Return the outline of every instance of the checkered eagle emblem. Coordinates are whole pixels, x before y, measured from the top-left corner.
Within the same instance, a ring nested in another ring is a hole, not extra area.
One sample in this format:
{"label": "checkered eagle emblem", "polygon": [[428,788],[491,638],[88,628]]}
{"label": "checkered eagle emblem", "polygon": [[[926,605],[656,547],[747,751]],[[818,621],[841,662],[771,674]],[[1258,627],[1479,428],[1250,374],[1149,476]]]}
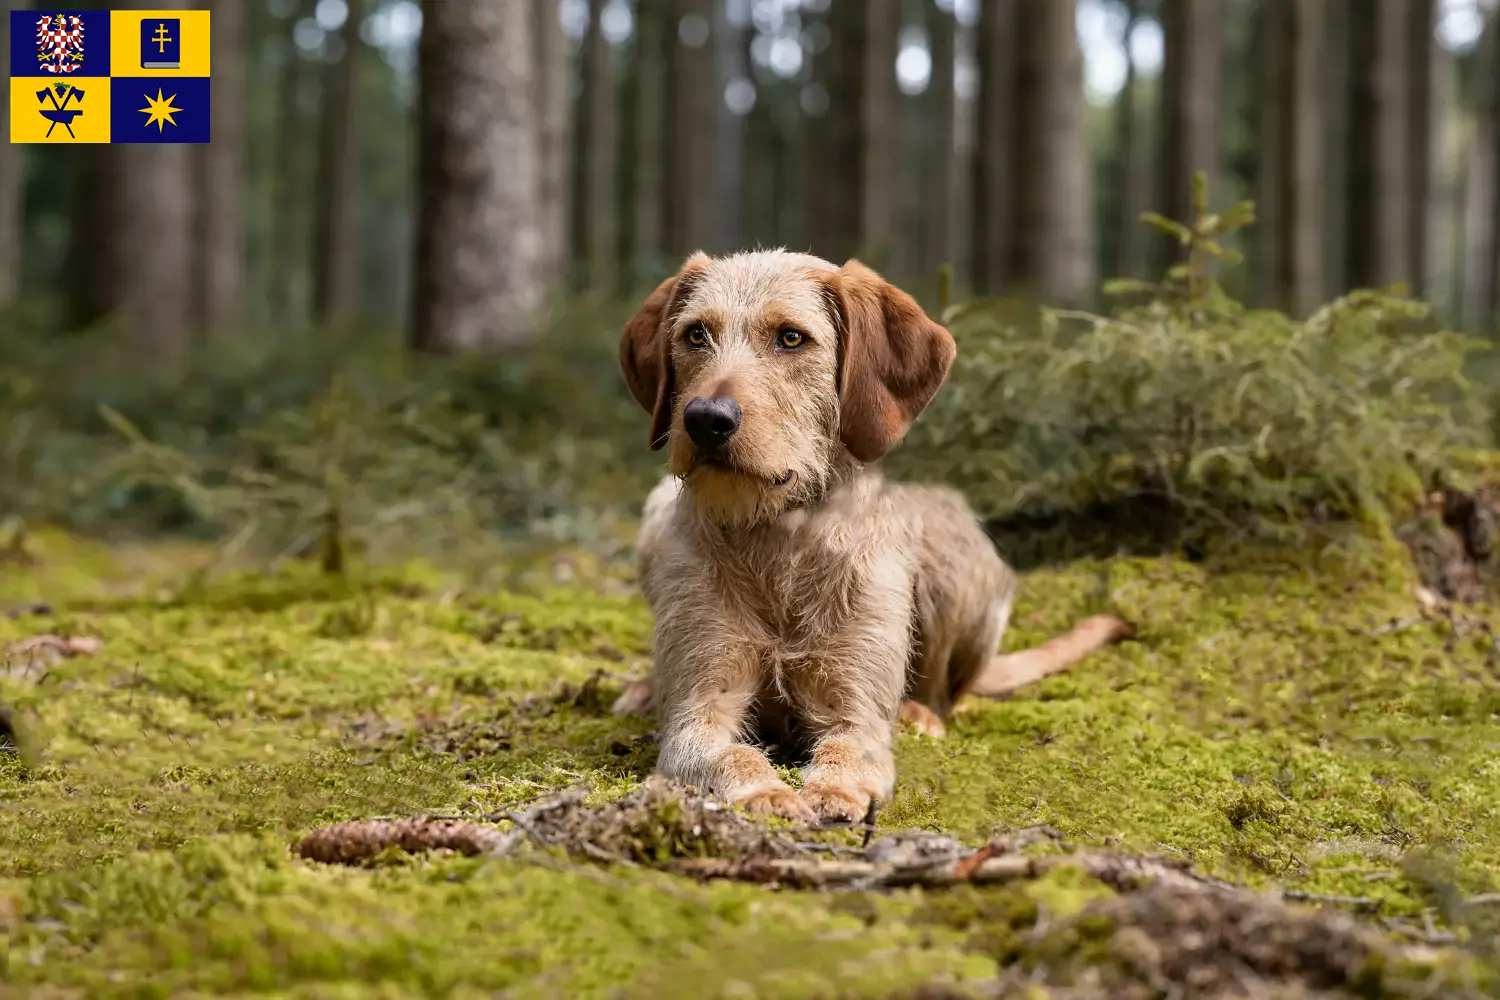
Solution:
{"label": "checkered eagle emblem", "polygon": [[83,18],[77,15],[54,14],[40,17],[37,22],[36,38],[38,63],[45,72],[56,74],[66,74],[74,72],[83,62],[84,23]]}

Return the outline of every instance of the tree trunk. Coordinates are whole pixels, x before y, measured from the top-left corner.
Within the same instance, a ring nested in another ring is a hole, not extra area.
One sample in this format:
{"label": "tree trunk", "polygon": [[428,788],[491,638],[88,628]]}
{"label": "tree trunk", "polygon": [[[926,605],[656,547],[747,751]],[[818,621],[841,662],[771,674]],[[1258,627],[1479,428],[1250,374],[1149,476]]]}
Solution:
{"label": "tree trunk", "polygon": [[1014,202],[1010,269],[1018,286],[1049,301],[1080,302],[1091,293],[1093,280],[1092,163],[1087,142],[1082,57],[1076,32],[1074,4],[1049,0],[1018,0],[1014,133],[1012,139]]}
{"label": "tree trunk", "polygon": [[864,179],[864,121],[865,54],[868,47],[869,16],[862,3],[845,3],[832,4],[828,20],[832,38],[828,54],[828,73],[829,110],[826,125],[829,134],[827,206],[828,245],[825,253],[837,264],[860,253]]}
{"label": "tree trunk", "polygon": [[[9,139],[9,95],[0,109],[0,138],[5,142],[0,147],[0,311],[11,305],[20,293],[21,244],[23,237],[23,189],[26,146],[10,144]],[[9,24],[11,10],[24,9],[24,0],[3,0],[0,4],[0,52],[9,53]]]}
{"label": "tree trunk", "polygon": [[[1205,173],[1211,195],[1218,190],[1221,163],[1219,119],[1222,87],[1222,65],[1225,54],[1222,0],[1163,0],[1164,62],[1160,84],[1162,100],[1160,139],[1161,149],[1156,211],[1180,222],[1192,219],[1193,179],[1198,171]],[[1162,264],[1176,259],[1180,251],[1175,242],[1162,237],[1155,241]]]}
{"label": "tree trunk", "polygon": [[741,241],[739,210],[745,175],[744,148],[745,118],[732,112],[725,101],[730,86],[746,77],[746,56],[743,27],[730,21],[725,3],[713,3],[712,32],[711,40],[714,73],[713,152],[712,186],[714,194],[713,235],[709,248],[711,252],[724,253],[738,249]]}
{"label": "tree trunk", "polygon": [[587,26],[581,47],[581,91],[577,104],[577,117],[573,140],[572,250],[577,274],[577,287],[606,292],[613,286],[616,223],[614,198],[615,78],[613,52],[602,31],[600,19],[606,0],[590,0]]}
{"label": "tree trunk", "polygon": [[1263,109],[1261,132],[1255,268],[1258,300],[1300,315],[1309,314],[1323,299],[1322,207],[1325,203],[1324,102],[1321,76],[1326,18],[1323,0],[1268,0],[1262,7],[1262,33],[1257,62],[1264,76],[1260,89]]}
{"label": "tree trunk", "polygon": [[1348,98],[1353,86],[1353,64],[1349,33],[1355,0],[1325,0],[1326,15],[1324,27],[1326,46],[1322,78],[1325,98],[1326,173],[1328,194],[1323,213],[1326,228],[1323,239],[1324,300],[1339,296],[1349,289],[1348,244],[1350,201],[1341,187],[1347,182],[1351,162],[1352,104]]}
{"label": "tree trunk", "polygon": [[318,166],[318,193],[314,249],[313,311],[316,322],[342,327],[356,321],[359,308],[360,245],[359,232],[359,120],[357,85],[363,44],[359,37],[360,0],[351,0],[336,48],[343,49],[338,61],[325,68]]}
{"label": "tree trunk", "polygon": [[1413,281],[1412,248],[1409,244],[1411,183],[1409,142],[1410,104],[1409,43],[1406,36],[1410,28],[1409,0],[1354,0],[1351,5],[1351,133],[1347,188],[1349,199],[1348,237],[1349,281],[1359,288]]}
{"label": "tree trunk", "polygon": [[211,56],[213,71],[212,142],[192,148],[199,205],[197,221],[197,263],[194,326],[201,338],[228,332],[240,322],[246,258],[241,205],[244,194],[247,53],[244,4],[238,0],[212,0]]}
{"label": "tree trunk", "polygon": [[[835,125],[830,116],[833,60],[831,50],[826,48],[819,52],[808,52],[810,63],[799,97],[799,122],[802,164],[801,177],[801,217],[804,231],[800,245],[811,253],[832,260],[837,256],[838,238],[831,208],[835,189],[832,132]],[[831,31],[826,13],[807,10],[805,14],[805,29],[811,37],[819,37],[819,29]]]}
{"label": "tree trunk", "polygon": [[505,0],[476,0],[463,4],[425,0],[419,52],[419,213],[416,247],[412,342],[416,348],[433,352],[500,349],[529,341],[536,336],[547,257],[541,194],[541,131],[537,113],[533,35],[534,5]]}
{"label": "tree trunk", "polygon": [[1114,183],[1119,198],[1113,249],[1108,267],[1110,277],[1140,277],[1144,276],[1145,228],[1139,216],[1149,208],[1147,187],[1148,175],[1142,163],[1137,92],[1139,88],[1135,64],[1130,54],[1130,41],[1140,17],[1140,0],[1128,0],[1121,42],[1126,60],[1124,84],[1116,100],[1115,117],[1116,172]]}
{"label": "tree trunk", "polygon": [[540,192],[544,254],[543,275],[547,287],[555,286],[565,279],[567,235],[567,216],[568,139],[571,102],[569,98],[570,59],[555,0],[530,0],[534,8],[533,18],[536,70],[536,104],[540,122],[539,136],[541,171]]}
{"label": "tree trunk", "polygon": [[[106,184],[110,211],[102,228],[106,253],[108,310],[122,325],[138,355],[172,368],[184,359],[189,346],[195,310],[196,206],[193,163],[194,146],[179,144],[121,144],[106,147]],[[181,9],[184,0],[138,0],[128,5],[135,8]]]}
{"label": "tree trunk", "polygon": [[976,57],[980,80],[976,114],[974,166],[971,195],[974,230],[972,252],[974,290],[981,294],[999,294],[1009,282],[1009,236],[1012,225],[1013,182],[1011,138],[1014,133],[1015,103],[1015,54],[1017,50],[1017,0],[983,0],[977,32]]}
{"label": "tree trunk", "polygon": [[953,14],[930,3],[925,5],[932,57],[931,78],[923,100],[923,128],[925,132],[924,182],[919,188],[922,192],[920,216],[925,247],[922,257],[923,280],[932,280],[938,269],[954,260],[953,232],[956,149],[956,100],[954,87],[957,25]]}
{"label": "tree trunk", "polygon": [[640,124],[643,67],[638,29],[625,44],[619,54],[619,85],[615,96],[618,128],[612,142],[614,156],[613,199],[609,209],[615,221],[613,257],[611,271],[615,284],[611,290],[623,295],[629,295],[635,288],[639,251],[639,232],[633,224],[640,181],[639,154],[641,145]]}
{"label": "tree trunk", "polygon": [[1457,200],[1460,193],[1461,160],[1448,136],[1452,128],[1448,110],[1458,98],[1456,75],[1458,61],[1455,55],[1438,46],[1433,50],[1432,93],[1433,123],[1431,140],[1432,158],[1432,174],[1428,186],[1428,216],[1426,228],[1426,298],[1445,322],[1456,322],[1460,299],[1460,284],[1456,262],[1460,240],[1453,238],[1463,230]]}
{"label": "tree trunk", "polygon": [[859,232],[856,250],[869,265],[879,270],[892,267],[899,219],[901,138],[900,130],[902,97],[895,74],[901,19],[901,0],[865,0],[865,43],[862,51],[860,118],[861,131]]}
{"label": "tree trunk", "polygon": [[309,233],[306,218],[308,165],[306,104],[314,77],[307,60],[301,56],[292,38],[295,25],[313,9],[310,0],[298,0],[285,24],[284,43],[288,54],[279,87],[275,125],[275,176],[273,184],[274,240],[274,261],[271,281],[273,318],[282,326],[305,319],[302,305]]}
{"label": "tree trunk", "polygon": [[113,195],[112,225],[108,234],[110,312],[123,322],[129,338],[143,356],[173,365],[182,359],[190,342],[194,310],[195,212],[191,146],[176,144],[149,145],[125,144],[108,147]]}
{"label": "tree trunk", "polygon": [[675,259],[711,245],[714,214],[712,176],[714,106],[723,97],[714,93],[713,51],[711,47],[712,0],[672,0],[674,16],[666,36],[671,50],[665,62],[666,105],[662,133],[662,188],[663,229],[670,255]]}
{"label": "tree trunk", "polygon": [[637,147],[636,185],[632,211],[628,218],[636,232],[636,251],[639,258],[636,281],[648,281],[667,256],[661,226],[662,218],[661,192],[662,180],[662,128],[666,97],[665,86],[667,53],[675,46],[675,37],[669,46],[668,33],[674,28],[669,0],[639,0],[637,7],[637,48],[640,79],[635,140]]}
{"label": "tree trunk", "polygon": [[1407,52],[1409,80],[1408,137],[1407,143],[1409,192],[1407,239],[1411,261],[1412,293],[1427,298],[1431,290],[1430,277],[1433,263],[1428,255],[1428,223],[1433,204],[1434,161],[1436,154],[1433,126],[1435,116],[1440,110],[1434,103],[1434,74],[1437,44],[1435,38],[1435,0],[1408,0]]}
{"label": "tree trunk", "polygon": [[1462,317],[1465,326],[1470,329],[1488,325],[1497,305],[1496,281],[1500,271],[1500,185],[1500,15],[1489,13],[1476,57],[1476,96],[1473,133],[1469,148],[1464,206],[1464,233]]}

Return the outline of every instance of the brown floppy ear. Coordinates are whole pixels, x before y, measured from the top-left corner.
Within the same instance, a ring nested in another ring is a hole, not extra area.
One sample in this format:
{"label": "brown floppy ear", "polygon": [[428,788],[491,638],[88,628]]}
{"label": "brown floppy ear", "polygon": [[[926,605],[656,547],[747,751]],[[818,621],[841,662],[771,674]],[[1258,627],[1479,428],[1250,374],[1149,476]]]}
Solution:
{"label": "brown floppy ear", "polygon": [[829,279],[839,317],[841,338],[840,381],[841,438],[848,451],[861,462],[873,462],[895,446],[945,381],[956,355],[956,345],[948,330],[929,319],[914,299],[856,260],[850,260]]}
{"label": "brown floppy ear", "polygon": [[709,262],[709,258],[700,252],[688,257],[677,274],[661,282],[623,329],[619,349],[620,367],[634,399],[653,416],[649,444],[650,450],[659,450],[665,443],[671,422],[675,382],[671,356],[669,328],[677,304],[694,276]]}

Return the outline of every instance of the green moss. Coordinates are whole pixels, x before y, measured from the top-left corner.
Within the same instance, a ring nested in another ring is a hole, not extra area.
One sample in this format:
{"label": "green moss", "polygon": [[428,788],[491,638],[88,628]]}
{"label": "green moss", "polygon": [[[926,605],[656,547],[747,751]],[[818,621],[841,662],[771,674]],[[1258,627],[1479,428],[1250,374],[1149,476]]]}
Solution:
{"label": "green moss", "polygon": [[[373,815],[493,814],[550,789],[581,783],[600,801],[636,788],[656,761],[650,720],[613,718],[607,708],[625,675],[645,667],[651,620],[640,598],[577,590],[468,596],[420,567],[331,585],[305,572],[231,577],[188,594],[139,586],[181,556],[97,548],[42,536],[51,558],[6,576],[6,598],[51,600],[54,616],[0,618],[0,645],[42,631],[99,635],[103,652],[50,665],[42,680],[0,677],[0,699],[22,719],[35,756],[0,758],[0,901],[16,898],[23,920],[11,936],[7,976],[18,984],[101,996],[250,991],[306,995],[465,995],[510,990],[512,996],[672,996],[675,983],[692,983],[695,996],[884,996],[947,971],[962,979],[989,976],[1008,962],[1051,962],[1107,946],[1113,926],[1088,908],[1112,894],[1072,868],[1020,887],[848,897],[791,894],[729,884],[699,886],[646,872],[427,857],[368,871],[333,870],[291,859],[288,844],[318,824]],[[1272,559],[1215,567],[1158,559],[1112,559],[1028,576],[1007,647],[1032,644],[1103,604],[1115,607],[1140,626],[1140,637],[1001,703],[980,703],[951,721],[948,740],[901,738],[897,795],[878,817],[883,828],[932,827],[970,840],[1045,822],[1073,842],[1179,856],[1224,877],[1375,901],[1382,915],[1416,922],[1447,894],[1489,891],[1500,860],[1500,724],[1483,624],[1496,625],[1494,609],[1466,610],[1467,625],[1419,618],[1407,571],[1366,572],[1334,560],[1293,572]],[[1043,948],[1029,935],[1043,918],[1069,933]],[[1444,860],[1441,876],[1409,863],[1421,855]],[[71,584],[57,559],[87,567]]]}

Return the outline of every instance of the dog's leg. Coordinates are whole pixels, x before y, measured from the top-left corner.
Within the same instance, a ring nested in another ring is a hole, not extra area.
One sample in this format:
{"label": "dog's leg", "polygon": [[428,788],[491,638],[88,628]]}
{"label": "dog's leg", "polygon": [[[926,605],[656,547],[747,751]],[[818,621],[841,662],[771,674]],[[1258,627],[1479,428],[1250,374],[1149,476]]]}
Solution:
{"label": "dog's leg", "polygon": [[891,748],[891,725],[877,723],[836,727],[824,735],[815,745],[810,763],[804,772],[803,800],[825,821],[858,822],[866,816],[872,803],[889,798],[895,781],[895,768]]}
{"label": "dog's leg", "polygon": [[812,809],[781,779],[761,749],[740,741],[746,716],[758,691],[759,666],[752,651],[744,650],[739,662],[724,662],[698,670],[669,672],[685,678],[683,685],[663,685],[658,692],[661,724],[660,751],[656,770],[670,777],[712,792],[750,811],[812,824],[816,818]]}

